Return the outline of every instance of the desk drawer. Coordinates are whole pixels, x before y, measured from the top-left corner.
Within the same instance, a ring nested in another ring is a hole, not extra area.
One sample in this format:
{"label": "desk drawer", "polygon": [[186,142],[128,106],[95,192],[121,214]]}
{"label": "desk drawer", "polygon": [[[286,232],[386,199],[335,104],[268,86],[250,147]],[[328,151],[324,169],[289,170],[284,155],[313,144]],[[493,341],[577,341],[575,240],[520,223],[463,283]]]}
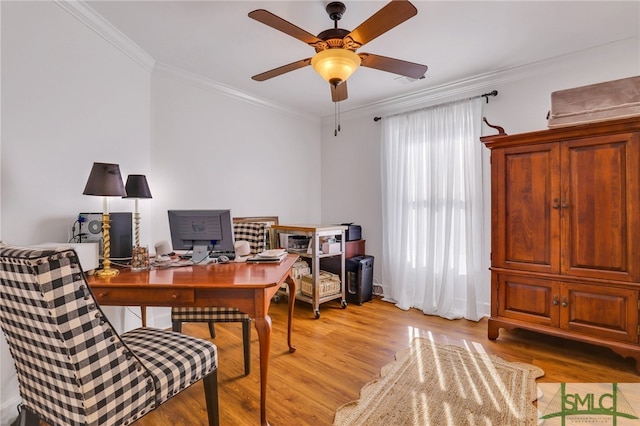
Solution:
{"label": "desk drawer", "polygon": [[167,306],[187,304],[191,304],[195,301],[194,291],[189,289],[115,289],[111,287],[101,287],[93,285],[92,288],[94,294],[99,304],[103,305],[122,306],[135,306],[139,305],[154,306]]}

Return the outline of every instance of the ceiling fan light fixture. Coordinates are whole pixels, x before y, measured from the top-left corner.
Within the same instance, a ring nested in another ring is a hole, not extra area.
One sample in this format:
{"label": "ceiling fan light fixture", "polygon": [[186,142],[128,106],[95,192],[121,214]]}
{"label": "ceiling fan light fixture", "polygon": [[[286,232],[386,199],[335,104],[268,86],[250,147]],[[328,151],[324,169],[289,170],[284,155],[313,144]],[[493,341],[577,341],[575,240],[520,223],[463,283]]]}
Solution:
{"label": "ceiling fan light fixture", "polygon": [[311,60],[311,65],[322,78],[334,85],[336,85],[347,80],[357,69],[360,65],[361,59],[356,53],[350,50],[341,48],[332,48],[319,51]]}

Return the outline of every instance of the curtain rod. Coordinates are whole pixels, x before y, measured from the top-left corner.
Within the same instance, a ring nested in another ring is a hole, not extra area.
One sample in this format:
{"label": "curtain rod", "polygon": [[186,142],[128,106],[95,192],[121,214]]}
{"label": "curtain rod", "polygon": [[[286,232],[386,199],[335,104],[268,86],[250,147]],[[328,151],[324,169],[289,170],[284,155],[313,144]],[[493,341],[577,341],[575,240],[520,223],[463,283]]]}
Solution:
{"label": "curtain rod", "polygon": [[[494,97],[498,95],[498,91],[497,90],[493,90],[493,91],[480,95],[469,98],[467,99],[474,99],[484,97],[486,98],[486,103],[490,102],[489,101],[489,96]],[[377,116],[373,118],[374,122],[376,122],[382,119],[382,117]]]}

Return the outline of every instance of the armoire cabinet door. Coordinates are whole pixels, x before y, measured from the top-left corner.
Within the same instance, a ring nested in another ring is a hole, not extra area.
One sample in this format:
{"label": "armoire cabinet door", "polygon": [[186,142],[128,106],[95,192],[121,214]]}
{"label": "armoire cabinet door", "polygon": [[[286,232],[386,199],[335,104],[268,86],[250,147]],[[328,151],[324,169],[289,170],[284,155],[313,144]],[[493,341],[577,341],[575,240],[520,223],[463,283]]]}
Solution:
{"label": "armoire cabinet door", "polygon": [[540,325],[558,327],[559,323],[560,284],[554,281],[526,276],[493,273],[492,293],[496,299],[492,303],[492,316],[512,319]]}
{"label": "armoire cabinet door", "polygon": [[559,220],[560,199],[560,164],[559,145],[554,143],[492,150],[492,266],[537,272],[560,273],[560,226]]}
{"label": "armoire cabinet door", "polygon": [[637,133],[625,133],[614,135],[587,138],[562,142],[561,147],[561,256],[562,274],[622,281],[636,281],[640,279],[639,268],[640,251],[638,218],[640,214],[639,189],[639,154]]}
{"label": "armoire cabinet door", "polygon": [[638,290],[611,287],[585,284],[563,283],[561,291],[560,318],[560,328],[591,336],[638,343]]}

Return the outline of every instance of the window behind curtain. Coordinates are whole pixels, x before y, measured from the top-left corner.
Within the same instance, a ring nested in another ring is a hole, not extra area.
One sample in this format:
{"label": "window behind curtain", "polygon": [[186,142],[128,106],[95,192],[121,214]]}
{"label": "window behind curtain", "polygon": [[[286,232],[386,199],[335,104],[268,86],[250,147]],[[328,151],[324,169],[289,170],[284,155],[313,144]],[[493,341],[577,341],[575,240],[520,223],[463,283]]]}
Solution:
{"label": "window behind curtain", "polygon": [[451,318],[479,319],[476,306],[476,287],[487,284],[489,279],[483,261],[483,224],[482,146],[479,140],[481,127],[482,99],[478,98],[445,104],[384,119],[382,149],[383,248],[382,271],[384,296],[402,309],[419,308],[426,313]]}

